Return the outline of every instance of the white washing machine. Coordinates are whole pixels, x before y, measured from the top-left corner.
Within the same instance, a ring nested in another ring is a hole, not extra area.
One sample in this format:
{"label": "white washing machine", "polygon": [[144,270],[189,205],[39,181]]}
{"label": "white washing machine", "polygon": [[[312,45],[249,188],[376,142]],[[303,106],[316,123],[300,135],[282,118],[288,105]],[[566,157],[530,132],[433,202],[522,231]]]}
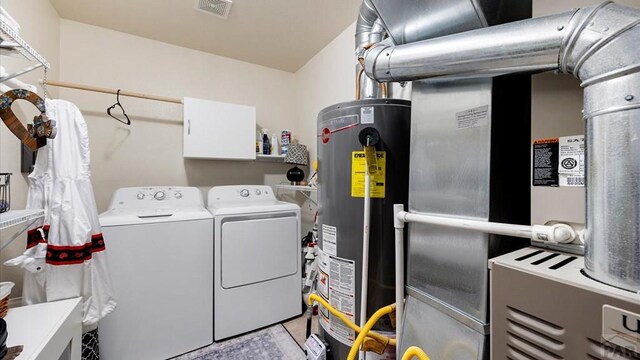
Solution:
{"label": "white washing machine", "polygon": [[211,240],[213,235],[213,218],[210,212],[205,208],[201,192],[194,187],[139,187],[118,189],[114,194],[108,211],[99,215],[106,246],[106,251],[115,294],[118,305],[115,311],[99,322],[100,355],[103,360],[152,359],[166,359],[213,343],[212,319],[213,313],[213,245]]}
{"label": "white washing machine", "polygon": [[216,341],[267,326],[301,314],[302,310],[301,290],[300,229],[300,209],[298,205],[276,200],[270,186],[221,186],[210,189],[208,196],[208,206],[214,218],[214,337]]}

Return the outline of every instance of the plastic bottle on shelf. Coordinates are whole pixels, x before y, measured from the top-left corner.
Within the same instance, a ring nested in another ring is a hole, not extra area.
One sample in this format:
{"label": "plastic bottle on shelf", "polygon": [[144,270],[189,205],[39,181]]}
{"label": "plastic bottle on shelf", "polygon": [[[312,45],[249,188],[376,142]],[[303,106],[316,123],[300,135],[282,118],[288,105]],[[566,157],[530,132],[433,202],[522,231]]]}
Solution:
{"label": "plastic bottle on shelf", "polygon": [[256,131],[256,153],[260,154],[262,151],[262,136],[260,132],[258,131]]}
{"label": "plastic bottle on shelf", "polygon": [[281,136],[281,154],[285,155],[287,154],[289,145],[291,141],[291,133],[290,131],[286,129],[282,131]]}
{"label": "plastic bottle on shelf", "polygon": [[269,155],[271,151],[271,146],[268,133],[268,129],[263,129],[262,144],[262,151],[264,155]]}
{"label": "plastic bottle on shelf", "polygon": [[274,133],[271,137],[271,154],[274,155],[279,155],[280,153],[278,142],[278,136],[275,134]]}

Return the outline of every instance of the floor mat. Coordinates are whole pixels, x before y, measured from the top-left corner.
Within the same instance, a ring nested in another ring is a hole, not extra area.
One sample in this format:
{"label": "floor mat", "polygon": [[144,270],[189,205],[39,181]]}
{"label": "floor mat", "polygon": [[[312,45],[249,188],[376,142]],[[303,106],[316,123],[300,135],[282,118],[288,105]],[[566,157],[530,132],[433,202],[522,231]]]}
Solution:
{"label": "floor mat", "polygon": [[302,360],[306,358],[303,352],[295,341],[282,325],[278,324],[267,328],[232,339],[212,344],[206,347],[178,357],[173,360],[216,360],[220,359],[239,360],[272,360]]}

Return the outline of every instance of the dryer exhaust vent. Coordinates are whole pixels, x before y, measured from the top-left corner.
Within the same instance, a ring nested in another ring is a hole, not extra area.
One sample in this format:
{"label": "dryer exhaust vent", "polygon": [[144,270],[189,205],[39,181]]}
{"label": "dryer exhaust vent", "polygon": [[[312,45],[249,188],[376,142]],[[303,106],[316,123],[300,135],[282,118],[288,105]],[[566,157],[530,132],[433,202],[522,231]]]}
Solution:
{"label": "dryer exhaust vent", "polygon": [[225,19],[228,17],[232,4],[232,0],[198,0],[197,5],[197,9],[219,17]]}

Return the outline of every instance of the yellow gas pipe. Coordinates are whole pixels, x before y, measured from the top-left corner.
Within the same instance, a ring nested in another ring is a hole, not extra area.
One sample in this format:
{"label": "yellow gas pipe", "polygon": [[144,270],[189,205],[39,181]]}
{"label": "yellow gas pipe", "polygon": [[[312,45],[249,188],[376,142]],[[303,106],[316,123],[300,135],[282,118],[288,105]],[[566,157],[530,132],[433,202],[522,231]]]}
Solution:
{"label": "yellow gas pipe", "polygon": [[[361,333],[362,329],[354,323],[347,318],[340,312],[334,308],[329,304],[322,298],[316,294],[310,294],[308,302],[311,307],[314,301],[319,303],[328,310],[335,316],[339,318],[342,322],[357,333]],[[386,337],[374,332],[370,332],[364,335],[370,337],[386,345],[396,346],[396,340]]]}
{"label": "yellow gas pipe", "polygon": [[[349,360],[353,360],[358,351],[360,345],[364,340],[368,336],[386,345],[396,346],[396,340],[381,335],[370,331],[373,326],[381,317],[394,311],[395,309],[395,305],[386,306],[376,311],[366,323],[364,328],[360,328],[340,312],[334,308],[322,298],[316,294],[310,294],[308,302],[309,306],[311,307],[314,301],[318,302],[344,323],[350,328],[359,334],[351,349],[347,359]],[[421,349],[415,346],[410,346],[405,352],[402,357],[402,360],[410,360],[414,357],[416,357],[420,360],[430,360],[427,354]]]}
{"label": "yellow gas pipe", "polygon": [[405,352],[402,357],[402,360],[411,360],[414,356],[419,358],[417,359],[421,360],[431,360],[428,356],[423,350],[416,346],[410,346]]}
{"label": "yellow gas pipe", "polygon": [[363,341],[368,334],[371,329],[380,318],[385,315],[395,311],[395,304],[392,304],[377,310],[365,324],[362,330],[357,337],[353,344],[348,355],[347,360],[354,360]]}

